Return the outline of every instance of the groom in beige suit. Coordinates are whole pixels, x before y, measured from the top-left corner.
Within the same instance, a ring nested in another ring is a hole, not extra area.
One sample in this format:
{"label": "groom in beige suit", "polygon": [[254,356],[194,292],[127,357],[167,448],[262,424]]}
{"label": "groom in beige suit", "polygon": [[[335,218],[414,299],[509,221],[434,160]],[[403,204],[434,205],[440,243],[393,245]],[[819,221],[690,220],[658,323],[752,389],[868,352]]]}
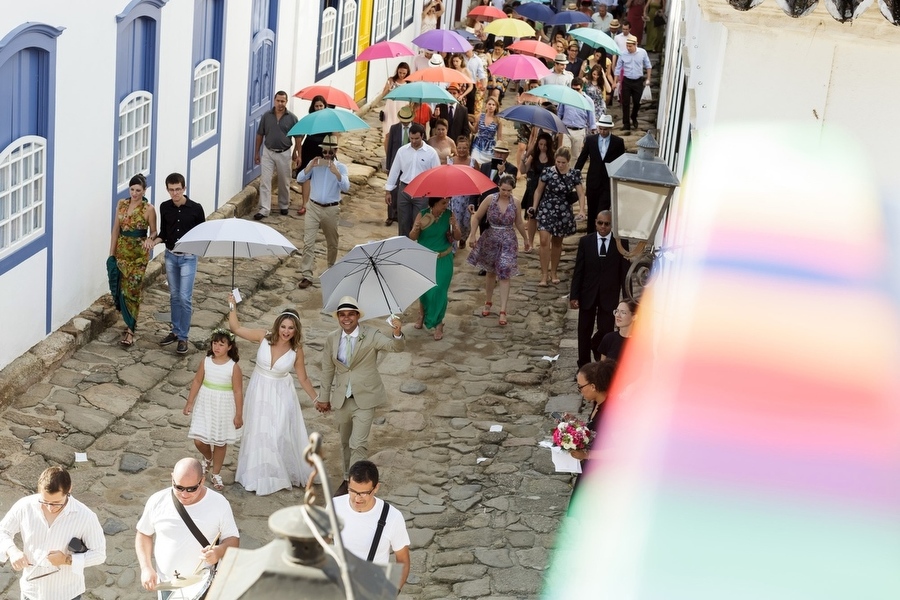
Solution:
{"label": "groom in beige suit", "polygon": [[401,351],[406,347],[400,320],[396,318],[392,319],[393,339],[373,327],[362,327],[357,323],[364,317],[355,298],[345,296],[340,301],[335,315],[341,328],[327,336],[322,355],[322,375],[320,397],[315,406],[319,412],[335,411],[342,445],[343,482],[334,495],[339,496],[347,493],[349,468],[351,464],[368,458],[368,439],[374,416],[374,409],[386,400],[385,390],[377,366],[378,351]]}

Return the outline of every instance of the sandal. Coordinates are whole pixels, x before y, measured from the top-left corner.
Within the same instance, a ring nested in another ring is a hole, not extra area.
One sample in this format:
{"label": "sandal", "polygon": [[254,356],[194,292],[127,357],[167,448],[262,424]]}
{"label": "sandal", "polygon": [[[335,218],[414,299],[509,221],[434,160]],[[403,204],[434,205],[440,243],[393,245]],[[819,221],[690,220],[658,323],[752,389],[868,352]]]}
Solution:
{"label": "sandal", "polygon": [[119,344],[124,347],[129,347],[133,346],[134,342],[134,337],[132,332],[126,330],[124,334],[122,339],[120,340]]}
{"label": "sandal", "polygon": [[208,472],[212,465],[213,464],[211,459],[207,459],[204,457],[200,460],[204,476],[207,472]]}
{"label": "sandal", "polygon": [[484,310],[481,313],[482,316],[485,317],[489,316],[491,314],[491,310],[492,302],[490,301],[486,301]]}
{"label": "sandal", "polygon": [[507,313],[504,311],[500,311],[498,324],[502,326],[504,326],[508,324],[507,318]]}
{"label": "sandal", "polygon": [[211,479],[213,483],[214,490],[220,491],[224,489],[224,484],[220,474],[211,474]]}

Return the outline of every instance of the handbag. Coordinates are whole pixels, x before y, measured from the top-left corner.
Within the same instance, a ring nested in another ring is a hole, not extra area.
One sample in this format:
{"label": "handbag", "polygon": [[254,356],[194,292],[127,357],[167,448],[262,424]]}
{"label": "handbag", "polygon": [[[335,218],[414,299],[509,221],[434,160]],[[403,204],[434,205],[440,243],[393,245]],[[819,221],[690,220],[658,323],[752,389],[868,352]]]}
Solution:
{"label": "handbag", "polygon": [[385,118],[385,114],[384,110],[381,110],[379,113],[379,121],[384,122]]}
{"label": "handbag", "polygon": [[653,24],[658,27],[664,26],[666,24],[667,20],[666,16],[662,11],[658,11],[653,18]]}

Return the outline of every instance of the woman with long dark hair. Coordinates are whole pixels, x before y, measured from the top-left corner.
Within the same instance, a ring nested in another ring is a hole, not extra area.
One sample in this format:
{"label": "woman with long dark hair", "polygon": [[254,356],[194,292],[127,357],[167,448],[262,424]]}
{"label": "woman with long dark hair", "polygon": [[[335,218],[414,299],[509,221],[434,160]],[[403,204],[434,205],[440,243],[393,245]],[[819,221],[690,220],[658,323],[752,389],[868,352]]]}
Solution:
{"label": "woman with long dark hair", "polygon": [[[327,134],[322,134],[306,135],[301,145],[301,152],[298,173],[304,169],[314,158],[322,156],[321,145],[324,139]],[[304,215],[306,212],[306,205],[309,199],[310,191],[310,181],[308,180],[301,184],[302,195],[301,196],[301,206],[298,210],[298,215]],[[312,99],[308,114],[311,114],[328,106],[325,99],[322,95],[317,95]]]}

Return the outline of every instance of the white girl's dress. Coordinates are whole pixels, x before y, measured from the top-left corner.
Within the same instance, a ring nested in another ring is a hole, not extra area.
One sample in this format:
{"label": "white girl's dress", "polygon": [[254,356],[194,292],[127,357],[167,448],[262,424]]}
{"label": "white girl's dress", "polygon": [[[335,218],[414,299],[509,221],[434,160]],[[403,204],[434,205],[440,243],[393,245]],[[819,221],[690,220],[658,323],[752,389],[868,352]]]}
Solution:
{"label": "white girl's dress", "polygon": [[245,397],[243,418],[244,429],[235,478],[247,491],[255,491],[257,495],[267,495],[282,489],[289,489],[293,486],[305,486],[313,467],[302,459],[302,452],[308,444],[308,436],[291,372],[297,355],[292,349],[278,359],[275,364],[271,364],[271,347],[267,340],[263,340],[258,349],[256,366],[251,377]]}
{"label": "white girl's dress", "polygon": [[213,446],[222,446],[236,443],[241,437],[241,431],[235,428],[233,422],[235,415],[235,399],[232,384],[234,361],[230,359],[222,365],[215,364],[211,356],[206,356],[204,363],[204,379],[196,397],[188,437]]}

